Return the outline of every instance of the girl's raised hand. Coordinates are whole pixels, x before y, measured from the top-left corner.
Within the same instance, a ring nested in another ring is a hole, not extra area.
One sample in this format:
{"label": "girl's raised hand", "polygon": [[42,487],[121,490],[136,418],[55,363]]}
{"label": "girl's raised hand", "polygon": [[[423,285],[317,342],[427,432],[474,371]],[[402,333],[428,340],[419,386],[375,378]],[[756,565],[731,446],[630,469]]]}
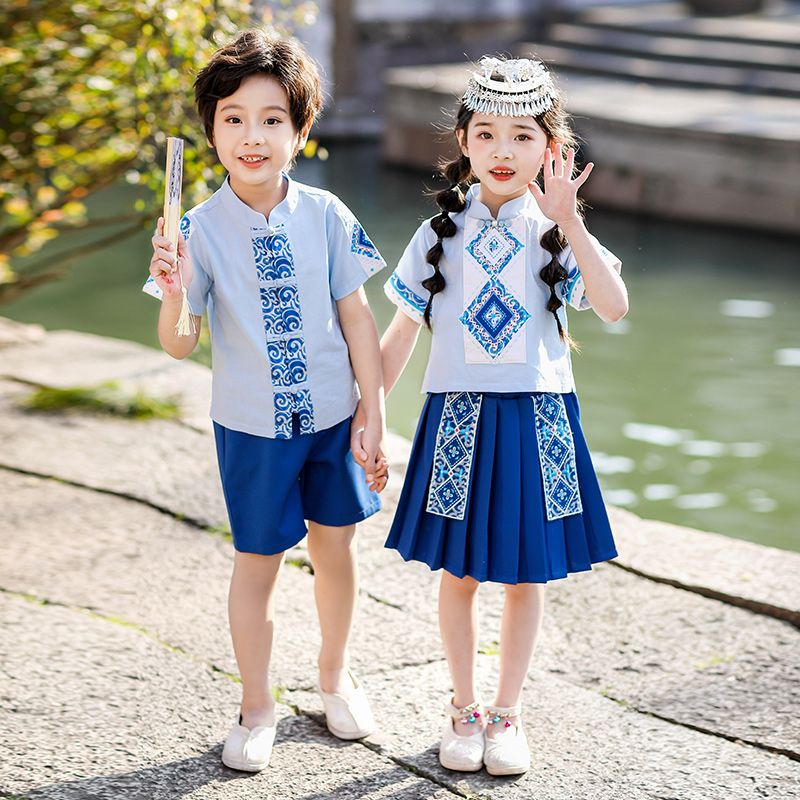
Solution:
{"label": "girl's raised hand", "polygon": [[181,283],[176,271],[176,262],[181,271],[183,285],[189,288],[193,275],[193,266],[186,242],[181,234],[178,235],[178,244],[177,259],[172,243],[163,235],[164,221],[163,217],[159,217],[154,235],[151,240],[153,248],[153,254],[149,267],[149,271],[166,298],[178,298],[182,297],[181,288]]}
{"label": "girl's raised hand", "polygon": [[565,161],[561,143],[556,143],[553,151],[548,147],[545,152],[543,171],[544,190],[534,181],[529,184],[529,188],[541,210],[545,216],[560,225],[574,219],[578,219],[577,202],[577,191],[589,177],[594,165],[590,161],[573,180],[572,176],[575,154],[574,148],[568,148]]}

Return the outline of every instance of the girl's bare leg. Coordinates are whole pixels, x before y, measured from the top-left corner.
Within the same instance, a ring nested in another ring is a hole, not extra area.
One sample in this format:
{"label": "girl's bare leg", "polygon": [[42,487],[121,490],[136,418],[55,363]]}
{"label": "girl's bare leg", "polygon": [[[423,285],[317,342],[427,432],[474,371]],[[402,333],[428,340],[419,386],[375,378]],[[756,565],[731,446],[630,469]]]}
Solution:
{"label": "girl's bare leg", "polygon": [[[475,677],[478,634],[478,592],[479,582],[470,577],[458,578],[443,569],[440,586],[439,601],[439,617],[440,631],[454,689],[453,704],[460,709],[474,702],[478,696]],[[454,730],[462,736],[476,733],[476,725],[454,721]]]}
{"label": "girl's bare leg", "polygon": [[[501,626],[500,649],[500,677],[494,705],[501,707],[511,707],[516,705],[520,700],[524,683],[540,630],[543,617],[545,588],[544,584],[526,583],[528,584],[505,585],[505,600]],[[499,726],[488,726],[488,736],[502,732]],[[509,719],[514,725],[520,722],[516,716]]]}

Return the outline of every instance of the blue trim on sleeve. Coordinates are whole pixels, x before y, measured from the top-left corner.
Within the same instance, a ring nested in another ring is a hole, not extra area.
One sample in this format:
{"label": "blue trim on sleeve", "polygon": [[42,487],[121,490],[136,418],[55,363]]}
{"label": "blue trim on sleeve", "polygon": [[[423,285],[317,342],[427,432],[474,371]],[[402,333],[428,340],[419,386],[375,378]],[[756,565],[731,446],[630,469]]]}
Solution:
{"label": "blue trim on sleeve", "polygon": [[418,295],[406,285],[403,282],[395,272],[390,276],[389,280],[392,286],[400,297],[409,305],[422,314],[424,313],[427,303]]}

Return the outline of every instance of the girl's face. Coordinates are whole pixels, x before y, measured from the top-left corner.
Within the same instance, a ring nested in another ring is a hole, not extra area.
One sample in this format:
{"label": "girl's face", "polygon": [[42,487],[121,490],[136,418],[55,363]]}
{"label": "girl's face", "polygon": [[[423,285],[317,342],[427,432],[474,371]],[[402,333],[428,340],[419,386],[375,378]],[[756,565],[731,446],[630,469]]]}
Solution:
{"label": "girl's face", "polygon": [[281,181],[281,172],[287,168],[298,149],[304,144],[308,131],[297,132],[290,115],[288,97],[283,87],[274,77],[266,75],[253,75],[243,80],[236,92],[218,101],[213,122],[214,145],[220,161],[230,174],[232,188],[241,195],[252,195],[260,189],[271,189]]}
{"label": "girl's face", "polygon": [[469,158],[473,172],[480,181],[482,194],[489,200],[495,199],[499,204],[528,192],[528,184],[536,178],[543,165],[544,155],[548,145],[548,136],[533,117],[519,117],[497,116],[475,112],[471,117],[465,136],[463,129],[456,132],[462,152]]}

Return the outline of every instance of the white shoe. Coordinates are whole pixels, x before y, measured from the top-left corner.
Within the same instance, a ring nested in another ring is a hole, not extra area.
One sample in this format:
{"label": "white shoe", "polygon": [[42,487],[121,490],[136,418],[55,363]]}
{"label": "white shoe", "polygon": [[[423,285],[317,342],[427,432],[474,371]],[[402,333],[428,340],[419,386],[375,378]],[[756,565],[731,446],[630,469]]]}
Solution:
{"label": "white shoe", "polygon": [[355,688],[346,695],[338,693],[330,693],[324,692],[318,683],[317,690],[323,702],[327,726],[330,732],[338,738],[346,740],[353,740],[363,738],[371,734],[377,729],[366,694],[362,686],[352,673],[348,672]]}
{"label": "white shoe", "polygon": [[232,728],[225,742],[222,754],[222,761],[227,767],[241,771],[258,772],[266,768],[269,763],[275,737],[277,722],[271,726],[258,726],[251,729],[244,727],[239,721]]}
{"label": "white shoe", "polygon": [[[479,701],[463,708],[458,708],[451,702],[445,702],[445,709],[447,717],[444,725],[439,753],[439,760],[442,766],[451,770],[467,772],[474,772],[480,770],[483,765],[485,738],[483,726],[483,706]],[[454,729],[454,720],[474,722],[477,729],[476,733],[466,736],[459,735]]]}
{"label": "white shoe", "polygon": [[486,711],[487,723],[491,726],[497,725],[506,730],[492,737],[487,736],[483,761],[488,773],[497,776],[522,774],[530,769],[531,763],[530,751],[524,731],[521,724],[515,725],[509,721],[509,717],[520,717],[522,707],[518,706],[508,708],[491,706],[487,706]]}

